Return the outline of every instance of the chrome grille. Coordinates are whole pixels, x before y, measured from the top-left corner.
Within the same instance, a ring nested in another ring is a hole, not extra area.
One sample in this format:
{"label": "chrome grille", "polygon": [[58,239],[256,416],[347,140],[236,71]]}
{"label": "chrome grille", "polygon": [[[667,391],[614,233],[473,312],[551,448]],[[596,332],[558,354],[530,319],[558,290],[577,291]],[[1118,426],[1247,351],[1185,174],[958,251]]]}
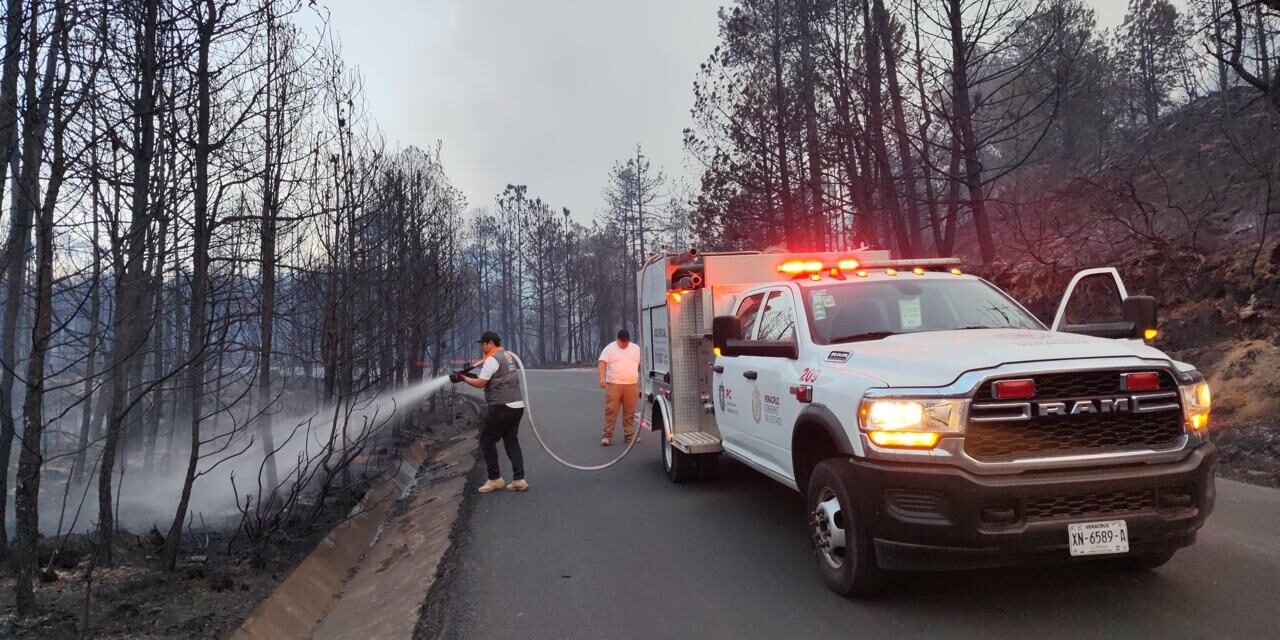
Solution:
{"label": "chrome grille", "polygon": [[[1084,413],[1077,415],[1030,415],[1024,419],[989,421],[974,419],[983,415],[981,404],[993,403],[992,390],[994,379],[980,385],[974,396],[974,407],[966,427],[964,449],[969,456],[981,462],[1006,462],[1018,459],[1108,453],[1150,449],[1167,449],[1176,445],[1184,434],[1182,411],[1173,410],[1141,412]],[[1148,372],[1153,370],[1134,369],[1052,373],[1033,376],[1036,394],[1031,402],[1038,403],[1124,396],[1120,381],[1122,373]],[[1168,371],[1160,370],[1161,393],[1176,390],[1176,382]]]}
{"label": "chrome grille", "polygon": [[[1036,388],[1036,400],[1059,400],[1079,398],[1109,396],[1125,393],[1121,388],[1121,373],[1146,373],[1155,372],[1160,374],[1160,391],[1171,391],[1176,389],[1176,383],[1168,371],[1145,369],[1108,370],[1052,373],[1033,376]],[[974,402],[994,402],[993,389],[994,383],[1001,379],[987,380],[979,387],[974,397]],[[1025,377],[1015,376],[1007,379],[1025,379]]]}

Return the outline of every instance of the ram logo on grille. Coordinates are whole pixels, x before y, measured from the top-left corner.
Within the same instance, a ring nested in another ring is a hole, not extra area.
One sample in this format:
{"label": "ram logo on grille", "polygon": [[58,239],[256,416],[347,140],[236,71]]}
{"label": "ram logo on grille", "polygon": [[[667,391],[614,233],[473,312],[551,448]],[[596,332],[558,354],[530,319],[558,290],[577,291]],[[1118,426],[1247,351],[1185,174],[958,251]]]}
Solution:
{"label": "ram logo on grille", "polygon": [[1089,414],[1128,413],[1132,410],[1130,398],[1104,398],[1093,400],[1081,400],[1061,402],[1045,402],[1036,404],[1036,415],[1041,417],[1048,416],[1059,416]]}

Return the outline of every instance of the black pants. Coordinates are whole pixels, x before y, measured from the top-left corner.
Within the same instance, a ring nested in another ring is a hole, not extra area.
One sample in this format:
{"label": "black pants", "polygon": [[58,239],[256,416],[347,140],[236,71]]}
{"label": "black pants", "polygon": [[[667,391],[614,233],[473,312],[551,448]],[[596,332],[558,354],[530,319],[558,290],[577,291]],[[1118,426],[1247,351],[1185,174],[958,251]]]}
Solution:
{"label": "black pants", "polygon": [[518,438],[518,430],[524,412],[524,408],[511,408],[504,405],[488,405],[486,415],[479,434],[479,444],[487,465],[488,479],[493,480],[501,477],[501,473],[496,445],[499,440],[503,441],[507,456],[513,469],[513,480],[520,480],[524,478],[523,458]]}

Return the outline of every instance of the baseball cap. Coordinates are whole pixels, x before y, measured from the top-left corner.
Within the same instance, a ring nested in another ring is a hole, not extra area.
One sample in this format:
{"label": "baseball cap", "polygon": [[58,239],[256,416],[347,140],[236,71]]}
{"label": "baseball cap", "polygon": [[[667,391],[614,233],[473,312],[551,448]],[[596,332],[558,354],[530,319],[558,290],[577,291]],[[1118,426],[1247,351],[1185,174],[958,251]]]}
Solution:
{"label": "baseball cap", "polygon": [[478,343],[490,342],[499,346],[501,345],[501,338],[496,332],[490,331],[484,331],[478,341]]}

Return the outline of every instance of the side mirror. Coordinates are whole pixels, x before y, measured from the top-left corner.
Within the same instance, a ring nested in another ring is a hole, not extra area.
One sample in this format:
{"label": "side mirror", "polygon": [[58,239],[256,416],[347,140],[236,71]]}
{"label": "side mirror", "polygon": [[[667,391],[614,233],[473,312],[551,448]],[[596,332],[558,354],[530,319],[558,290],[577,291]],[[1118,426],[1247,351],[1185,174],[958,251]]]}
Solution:
{"label": "side mirror", "polygon": [[713,346],[720,350],[721,355],[734,355],[728,351],[728,342],[732,340],[736,341],[741,339],[742,330],[740,321],[735,315],[713,317],[712,332]]}
{"label": "side mirror", "polygon": [[1130,337],[1136,339],[1150,340],[1155,338],[1157,334],[1157,305],[1154,297],[1142,295],[1127,296],[1123,301],[1123,312],[1124,320],[1133,324]]}

